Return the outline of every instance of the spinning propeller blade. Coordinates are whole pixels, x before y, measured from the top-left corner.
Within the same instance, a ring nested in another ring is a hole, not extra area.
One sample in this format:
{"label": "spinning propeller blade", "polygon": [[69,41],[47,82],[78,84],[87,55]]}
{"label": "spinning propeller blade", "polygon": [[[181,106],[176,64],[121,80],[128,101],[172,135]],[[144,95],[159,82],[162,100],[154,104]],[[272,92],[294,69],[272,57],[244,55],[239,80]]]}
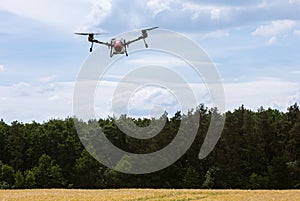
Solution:
{"label": "spinning propeller blade", "polygon": [[144,31],[151,31],[151,30],[159,28],[160,27],[153,27],[151,28],[141,30]]}
{"label": "spinning propeller blade", "polygon": [[76,33],[74,34],[81,35],[85,35],[83,36],[88,35],[98,35],[107,34],[104,32],[100,32],[102,33]]}

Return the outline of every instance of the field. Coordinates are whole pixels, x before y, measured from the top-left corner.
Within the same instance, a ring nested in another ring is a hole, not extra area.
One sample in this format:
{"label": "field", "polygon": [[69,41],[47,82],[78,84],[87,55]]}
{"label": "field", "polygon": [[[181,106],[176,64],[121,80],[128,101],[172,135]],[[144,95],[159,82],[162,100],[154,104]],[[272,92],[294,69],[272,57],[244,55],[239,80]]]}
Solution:
{"label": "field", "polygon": [[141,201],[145,200],[150,201],[164,200],[173,201],[197,200],[206,201],[248,201],[300,201],[300,190],[193,190],[151,189],[122,189],[100,190],[77,190],[55,189],[41,189],[37,190],[0,190],[0,200],[5,201],[12,200],[10,201],[23,200],[37,201],[39,200],[48,201],[53,200],[60,201],[67,200],[78,201],[82,200],[87,201],[92,201],[96,200],[103,201],[110,201],[114,200],[119,201],[134,201],[136,200]]}

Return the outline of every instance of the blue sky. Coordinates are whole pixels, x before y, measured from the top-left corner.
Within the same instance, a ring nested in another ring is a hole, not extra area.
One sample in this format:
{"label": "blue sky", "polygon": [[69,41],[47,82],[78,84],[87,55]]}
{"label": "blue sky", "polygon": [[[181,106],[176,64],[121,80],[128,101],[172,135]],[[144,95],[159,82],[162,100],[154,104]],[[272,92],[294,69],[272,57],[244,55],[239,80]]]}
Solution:
{"label": "blue sky", "polygon": [[[56,1],[44,0],[0,0],[0,117],[9,122],[16,120],[26,122],[35,121],[45,121],[51,118],[63,118],[73,115],[72,104],[74,85],[81,66],[89,54],[89,46],[85,38],[77,37],[73,33],[77,31],[102,31],[110,33],[100,37],[104,41],[117,34],[146,27],[155,26],[185,34],[203,48],[211,58],[215,62],[223,82],[228,110],[236,108],[243,104],[250,109],[255,110],[261,106],[274,108],[285,111],[288,106],[296,102],[300,102],[300,62],[299,58],[300,46],[300,0],[255,0],[251,1],[237,0],[228,1],[214,0],[197,1],[193,0],[136,0],[130,1],[114,0],[79,0],[75,1],[67,0]],[[151,61],[159,55],[151,54],[130,57],[132,63]],[[165,101],[168,97],[164,90],[156,91],[148,86],[148,94],[153,94]],[[112,93],[114,81],[108,82],[105,89],[102,93],[108,96]],[[166,64],[171,59],[167,57],[160,56],[159,61]],[[138,105],[143,105],[143,101],[138,93],[136,96],[140,98]],[[103,115],[109,112],[109,108],[99,112]]]}

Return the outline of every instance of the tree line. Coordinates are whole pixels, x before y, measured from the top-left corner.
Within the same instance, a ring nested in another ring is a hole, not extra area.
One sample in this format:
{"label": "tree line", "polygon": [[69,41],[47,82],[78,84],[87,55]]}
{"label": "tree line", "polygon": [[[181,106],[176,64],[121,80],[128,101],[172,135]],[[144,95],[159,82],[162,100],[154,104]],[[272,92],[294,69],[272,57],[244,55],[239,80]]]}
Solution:
{"label": "tree line", "polygon": [[[148,140],[139,140],[124,134],[116,125],[117,119],[109,117],[105,119],[93,120],[85,122],[74,119],[80,122],[79,129],[86,130],[86,135],[93,135],[92,130],[86,129],[90,124],[97,123],[104,132],[107,138],[115,145],[124,150],[136,153],[149,153],[160,149],[169,144],[176,135],[183,118],[190,115],[200,114],[199,128],[195,139],[192,145],[184,155],[172,165],[160,171],[148,174],[133,175],[121,173],[110,169],[101,164],[90,155],[83,146],[77,134],[73,118],[59,119],[54,119],[41,123],[34,122],[26,123],[15,121],[10,124],[0,121],[0,188],[4,189],[15,188],[126,188],[226,188],[253,189],[281,189],[300,188],[300,112],[299,107],[296,102],[284,112],[274,109],[265,109],[261,107],[256,111],[249,110],[242,106],[235,110],[226,112],[226,119],[222,134],[215,148],[205,159],[199,160],[198,155],[210,123],[212,113],[217,112],[216,108],[209,109],[202,104],[187,114],[178,112],[172,117],[168,117],[165,113],[166,124],[159,134]],[[123,116],[119,118],[130,118],[138,127],[144,127],[156,120],[144,118],[132,118]],[[125,159],[121,159],[118,166],[128,166]]]}

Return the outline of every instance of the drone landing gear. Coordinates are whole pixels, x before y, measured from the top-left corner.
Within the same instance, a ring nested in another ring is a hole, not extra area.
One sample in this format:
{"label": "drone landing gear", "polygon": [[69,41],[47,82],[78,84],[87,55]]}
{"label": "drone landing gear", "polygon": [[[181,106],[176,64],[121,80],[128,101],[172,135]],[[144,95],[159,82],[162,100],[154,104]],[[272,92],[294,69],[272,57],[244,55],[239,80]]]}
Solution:
{"label": "drone landing gear", "polygon": [[94,51],[93,50],[93,41],[90,48],[90,52]]}
{"label": "drone landing gear", "polygon": [[114,56],[113,55],[113,47],[111,45],[110,52],[110,57]]}
{"label": "drone landing gear", "polygon": [[148,48],[148,44],[146,42],[145,37],[143,40],[146,48]]}
{"label": "drone landing gear", "polygon": [[123,43],[124,41],[124,48],[126,57],[128,57],[127,46],[126,45],[126,41],[124,39]]}

